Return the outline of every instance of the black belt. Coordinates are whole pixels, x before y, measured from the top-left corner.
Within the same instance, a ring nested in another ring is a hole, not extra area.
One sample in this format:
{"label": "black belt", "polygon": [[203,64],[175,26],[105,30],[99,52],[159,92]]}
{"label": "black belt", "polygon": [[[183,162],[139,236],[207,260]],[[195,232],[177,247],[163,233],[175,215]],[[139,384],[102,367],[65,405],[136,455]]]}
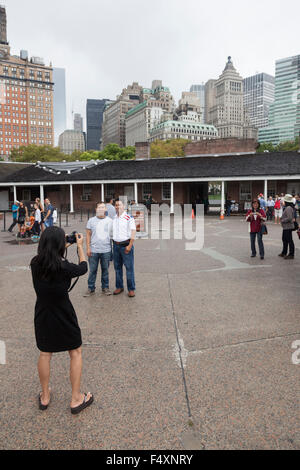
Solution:
{"label": "black belt", "polygon": [[114,244],[124,246],[128,246],[129,242],[130,244],[130,239],[120,242],[114,241]]}

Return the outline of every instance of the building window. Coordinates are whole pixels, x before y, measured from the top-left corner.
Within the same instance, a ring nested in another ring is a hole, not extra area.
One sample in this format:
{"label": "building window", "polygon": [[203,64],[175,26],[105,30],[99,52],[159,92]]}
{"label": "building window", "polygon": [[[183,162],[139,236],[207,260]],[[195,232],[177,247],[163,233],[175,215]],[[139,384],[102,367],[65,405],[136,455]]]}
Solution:
{"label": "building window", "polygon": [[81,198],[82,201],[90,201],[92,197],[92,185],[83,185],[83,192]]}
{"label": "building window", "polygon": [[108,198],[112,198],[114,197],[115,189],[115,185],[113,184],[107,184],[103,187],[105,187],[104,194],[105,194],[105,198],[110,197]]}
{"label": "building window", "polygon": [[162,200],[170,200],[171,198],[171,183],[162,183]]}
{"label": "building window", "polygon": [[241,182],[240,185],[240,201],[251,201],[252,197],[252,183],[250,182]]}
{"label": "building window", "polygon": [[152,183],[144,183],[142,186],[142,199],[145,200],[148,196],[149,194],[152,195]]}

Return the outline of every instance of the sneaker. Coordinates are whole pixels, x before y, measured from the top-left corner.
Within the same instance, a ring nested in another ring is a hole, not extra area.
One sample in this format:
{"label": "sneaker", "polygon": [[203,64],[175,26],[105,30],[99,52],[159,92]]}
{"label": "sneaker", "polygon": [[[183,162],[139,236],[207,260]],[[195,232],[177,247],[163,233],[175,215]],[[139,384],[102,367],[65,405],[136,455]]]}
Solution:
{"label": "sneaker", "polygon": [[93,290],[88,289],[88,291],[82,296],[85,297],[89,297],[94,295],[95,294],[95,290],[91,291]]}
{"label": "sneaker", "polygon": [[104,288],[103,290],[102,288],[102,293],[108,296],[112,295],[112,293],[108,288]]}

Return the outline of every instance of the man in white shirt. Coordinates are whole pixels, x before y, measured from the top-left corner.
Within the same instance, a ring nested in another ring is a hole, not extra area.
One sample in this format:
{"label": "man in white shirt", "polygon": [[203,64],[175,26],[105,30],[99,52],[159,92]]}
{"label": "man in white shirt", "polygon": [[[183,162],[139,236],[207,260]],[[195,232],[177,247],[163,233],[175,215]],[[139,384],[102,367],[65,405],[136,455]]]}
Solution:
{"label": "man in white shirt", "polygon": [[96,205],[96,216],[89,219],[86,229],[87,237],[86,236],[87,250],[87,254],[89,261],[90,270],[88,280],[88,290],[84,297],[89,297],[95,294],[95,286],[99,262],[100,260],[101,270],[101,276],[102,292],[106,295],[111,295],[109,288],[109,264],[112,258],[111,242],[112,230],[112,220],[105,215],[106,209],[104,202],[102,202]]}
{"label": "man in white shirt", "polygon": [[135,219],[125,212],[123,202],[117,199],[115,207],[117,214],[113,220],[113,236],[114,248],[113,252],[114,262],[114,266],[116,274],[116,290],[114,291],[114,295],[118,295],[124,291],[123,278],[123,265],[125,265],[127,282],[128,294],[129,297],[135,297],[135,287],[134,264],[134,245],[133,247],[136,231]]}

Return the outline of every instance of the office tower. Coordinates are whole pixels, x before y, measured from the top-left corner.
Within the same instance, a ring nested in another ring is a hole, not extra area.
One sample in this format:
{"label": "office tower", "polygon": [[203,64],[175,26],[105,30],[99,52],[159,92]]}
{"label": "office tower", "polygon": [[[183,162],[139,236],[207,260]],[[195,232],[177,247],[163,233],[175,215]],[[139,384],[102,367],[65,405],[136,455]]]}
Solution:
{"label": "office tower", "polygon": [[67,126],[66,117],[66,90],[65,69],[61,68],[53,68],[53,80],[54,84],[53,103],[54,129],[54,135],[55,145],[58,145],[58,139],[60,134],[65,130]]}
{"label": "office tower", "polygon": [[269,110],[270,106],[274,101],[275,80],[274,77],[265,73],[260,73],[253,76],[245,78],[243,81],[244,93],[244,107],[248,114],[251,124],[257,128],[260,128],[268,126]]}
{"label": "office tower", "polygon": [[11,55],[6,30],[6,14],[5,7],[0,7],[0,154],[7,158],[14,147],[31,144],[42,145],[53,145],[53,90],[52,67],[45,66],[43,59],[34,56],[29,59],[27,51],[21,50],[20,56]]}
{"label": "office tower", "polygon": [[87,133],[87,150],[100,150],[101,143],[102,139],[102,134],[103,114],[105,109],[108,104],[112,103],[112,101],[107,99],[100,99],[102,100],[94,99],[88,99],[86,107]]}
{"label": "office tower", "polygon": [[205,105],[204,118],[204,122],[206,123],[210,121],[210,111],[213,107],[215,102],[216,94],[216,90],[215,86],[216,80],[214,79],[209,79],[205,84]]}
{"label": "office tower", "polygon": [[275,96],[274,103],[270,105],[269,118],[269,125],[259,130],[259,135],[258,139],[260,143],[264,142],[268,142],[276,145],[282,141],[293,140],[299,136],[300,128],[300,55],[281,59],[276,61],[275,70]]}
{"label": "office tower", "polygon": [[82,114],[76,113],[74,115],[74,130],[76,130],[82,132],[83,132],[83,119],[81,115]]}
{"label": "office tower", "polygon": [[192,85],[190,88],[190,92],[193,92],[197,94],[198,98],[200,101],[200,107],[201,117],[200,122],[203,123],[205,122],[205,85],[203,84],[195,84],[197,85]]}
{"label": "office tower", "polygon": [[234,67],[230,56],[228,59],[225,68],[219,78],[214,84],[215,92],[215,96],[213,96],[213,105],[208,111],[209,116],[208,123],[213,125],[218,129],[219,137],[222,138],[230,137],[247,138],[257,138],[257,129],[253,126],[251,126],[248,116],[244,109],[243,98],[243,79],[238,73]]}

